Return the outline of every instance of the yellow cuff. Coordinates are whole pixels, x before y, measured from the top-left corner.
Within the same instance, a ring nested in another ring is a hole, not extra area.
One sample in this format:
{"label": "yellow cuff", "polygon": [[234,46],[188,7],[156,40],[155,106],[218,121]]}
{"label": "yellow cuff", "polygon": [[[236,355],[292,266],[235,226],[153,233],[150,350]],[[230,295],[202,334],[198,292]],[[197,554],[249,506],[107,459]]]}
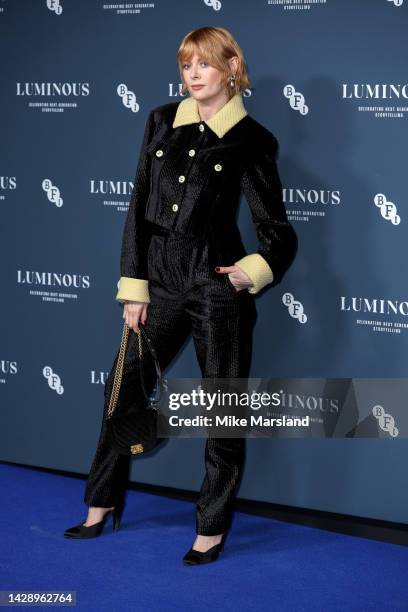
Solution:
{"label": "yellow cuff", "polygon": [[258,253],[254,253],[245,256],[233,264],[239,267],[249,276],[253,283],[253,287],[248,288],[248,292],[254,294],[260,291],[265,286],[273,281],[273,273],[270,267],[264,258]]}
{"label": "yellow cuff", "polygon": [[150,298],[148,288],[148,280],[126,277],[121,277],[118,283],[118,291],[115,299],[123,303],[126,301],[133,301],[150,302]]}

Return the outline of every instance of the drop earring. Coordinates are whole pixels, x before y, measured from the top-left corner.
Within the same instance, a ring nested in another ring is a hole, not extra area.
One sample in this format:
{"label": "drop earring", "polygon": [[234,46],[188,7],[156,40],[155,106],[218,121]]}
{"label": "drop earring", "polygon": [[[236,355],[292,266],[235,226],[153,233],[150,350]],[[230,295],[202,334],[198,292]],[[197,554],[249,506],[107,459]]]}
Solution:
{"label": "drop earring", "polygon": [[231,75],[229,78],[230,84],[231,87],[235,87],[235,75]]}

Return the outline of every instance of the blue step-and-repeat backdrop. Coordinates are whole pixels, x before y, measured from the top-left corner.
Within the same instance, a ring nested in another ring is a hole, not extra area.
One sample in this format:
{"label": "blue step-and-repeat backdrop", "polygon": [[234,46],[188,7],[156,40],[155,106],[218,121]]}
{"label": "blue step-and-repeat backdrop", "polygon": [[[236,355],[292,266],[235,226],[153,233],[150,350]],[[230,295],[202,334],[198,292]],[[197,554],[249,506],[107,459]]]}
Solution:
{"label": "blue step-and-repeat backdrop", "polygon": [[[176,54],[183,35],[195,28],[210,25],[225,27],[236,37],[246,56],[252,87],[243,93],[247,111],[276,135],[280,144],[278,163],[288,215],[300,239],[297,258],[281,284],[258,295],[252,376],[281,378],[308,377],[401,378],[407,377],[408,297],[406,280],[408,89],[408,0],[161,0],[143,3],[90,0],[0,0],[1,101],[0,120],[1,333],[0,338],[0,460],[88,473],[100,430],[104,383],[119,345],[122,327],[122,306],[114,299],[118,281],[121,237],[146,117],[154,106],[182,99]],[[238,493],[239,497],[407,523],[406,437],[385,435],[350,439],[249,439],[245,473]],[[130,480],[198,490],[204,473],[203,439],[172,439],[160,452],[133,460]],[[191,339],[166,374],[170,378],[200,377]],[[249,209],[243,197],[238,221],[249,253],[257,247]],[[287,294],[298,304],[295,309],[287,307]],[[126,88],[133,96],[121,95]]]}

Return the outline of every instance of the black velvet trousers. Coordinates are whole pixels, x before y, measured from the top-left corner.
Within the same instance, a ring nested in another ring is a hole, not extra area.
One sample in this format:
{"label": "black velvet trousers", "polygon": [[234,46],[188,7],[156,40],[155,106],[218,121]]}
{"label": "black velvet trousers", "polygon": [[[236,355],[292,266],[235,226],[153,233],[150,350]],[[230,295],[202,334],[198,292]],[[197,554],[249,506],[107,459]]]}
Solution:
{"label": "black velvet trousers", "polygon": [[[148,306],[145,328],[156,350],[162,373],[176,356],[191,333],[202,377],[228,378],[233,377],[249,378],[252,349],[252,334],[257,315],[254,296],[246,290],[237,291],[226,274],[217,273],[210,267],[208,259],[209,244],[204,240],[172,233],[168,235],[153,234],[149,247],[148,260],[150,302]],[[217,438],[207,437],[205,449],[205,474],[196,505],[196,534],[211,535],[222,533],[230,526],[233,511],[232,507],[236,489],[242,475],[245,456],[246,438]],[[109,507],[116,505],[123,499],[127,487],[131,456],[116,454],[110,446],[106,434],[107,399],[105,404],[99,441],[87,481],[84,498],[85,503],[90,506]],[[127,354],[137,354],[137,334],[130,329]],[[117,355],[104,387],[110,392],[117,359]],[[125,360],[124,376],[128,365]],[[224,261],[215,265],[226,265]]]}

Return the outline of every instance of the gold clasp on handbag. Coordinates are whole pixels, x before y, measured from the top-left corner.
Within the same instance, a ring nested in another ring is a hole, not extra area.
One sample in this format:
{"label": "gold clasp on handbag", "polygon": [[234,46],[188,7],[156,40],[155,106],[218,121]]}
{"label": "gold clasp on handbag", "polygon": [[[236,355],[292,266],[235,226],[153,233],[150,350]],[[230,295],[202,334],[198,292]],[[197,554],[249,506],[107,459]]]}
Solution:
{"label": "gold clasp on handbag", "polygon": [[131,445],[130,449],[132,454],[136,454],[144,452],[143,451],[143,445],[139,443],[140,444],[137,444]]}

